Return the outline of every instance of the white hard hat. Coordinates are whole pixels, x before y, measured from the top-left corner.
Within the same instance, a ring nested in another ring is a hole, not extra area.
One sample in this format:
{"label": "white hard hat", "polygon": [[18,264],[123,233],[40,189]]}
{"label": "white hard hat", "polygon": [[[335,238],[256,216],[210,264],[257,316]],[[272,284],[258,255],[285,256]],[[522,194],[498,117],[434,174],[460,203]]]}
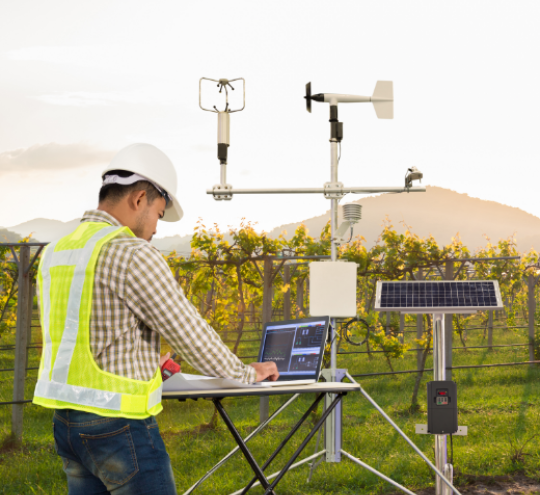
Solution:
{"label": "white hard hat", "polygon": [[103,171],[102,176],[113,170],[121,170],[131,172],[139,175],[145,178],[150,182],[162,189],[169,195],[170,201],[167,205],[163,219],[161,220],[171,222],[179,221],[183,215],[183,211],[176,197],[177,189],[177,177],[175,169],[170,159],[160,150],[151,144],[137,143],[126,147],[119,151],[112,160],[108,167]]}

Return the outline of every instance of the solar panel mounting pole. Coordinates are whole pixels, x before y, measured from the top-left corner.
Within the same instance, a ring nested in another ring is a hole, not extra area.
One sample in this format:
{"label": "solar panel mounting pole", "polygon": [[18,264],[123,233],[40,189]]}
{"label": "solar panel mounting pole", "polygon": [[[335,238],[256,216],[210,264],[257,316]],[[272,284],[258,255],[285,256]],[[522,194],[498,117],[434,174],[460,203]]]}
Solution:
{"label": "solar panel mounting pole", "polygon": [[[442,381],[446,380],[445,338],[445,318],[443,313],[435,313],[433,316],[433,359],[434,381]],[[447,463],[447,435],[438,435],[435,436],[435,456],[436,466],[444,475],[448,481],[453,482],[453,466]],[[436,495],[449,495],[453,492],[446,486],[440,478],[436,476]],[[421,317],[421,313],[417,316]]]}

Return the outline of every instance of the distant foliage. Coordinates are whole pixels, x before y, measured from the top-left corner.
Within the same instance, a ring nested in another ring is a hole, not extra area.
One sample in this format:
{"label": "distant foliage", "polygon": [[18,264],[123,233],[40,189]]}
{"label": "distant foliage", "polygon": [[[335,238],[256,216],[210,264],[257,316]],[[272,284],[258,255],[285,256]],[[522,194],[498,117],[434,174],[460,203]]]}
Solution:
{"label": "distant foliage", "polygon": [[[507,303],[506,315],[509,326],[515,326],[517,312],[522,310],[526,301],[526,278],[529,273],[538,271],[538,253],[533,251],[521,256],[516,247],[515,239],[511,237],[494,244],[488,239],[485,247],[473,253],[463,244],[458,233],[448,245],[439,245],[433,237],[421,238],[408,227],[404,234],[398,234],[388,218],[383,225],[383,230],[375,246],[370,249],[365,248],[365,238],[358,236],[338,249],[338,258],[358,263],[357,294],[357,309],[358,321],[349,321],[340,335],[340,345],[345,348],[363,343],[370,350],[383,351],[391,368],[390,359],[401,358],[410,345],[404,343],[399,333],[399,320],[395,314],[388,327],[384,316],[372,310],[377,280],[415,280],[420,272],[432,279],[444,279],[445,261],[474,257],[487,258],[520,256],[520,261],[497,261],[489,263],[475,263],[475,279],[499,279],[503,296]],[[330,255],[330,224],[326,225],[318,238],[311,237],[305,225],[299,225],[290,241],[283,234],[272,240],[264,233],[258,233],[251,222],[243,221],[239,228],[228,230],[233,242],[226,241],[218,224],[208,228],[200,221],[195,229],[191,244],[192,250],[189,260],[172,252],[166,259],[187,297],[198,307],[202,315],[216,330],[236,333],[237,337],[233,350],[237,352],[245,325],[261,320],[260,310],[263,297],[263,265],[265,256],[286,256]],[[290,298],[291,316],[299,318],[307,316],[309,295],[305,282],[308,276],[308,265],[290,265],[290,279],[286,281],[279,262],[273,261],[277,272],[273,281],[273,313],[282,316],[286,297]],[[471,317],[460,315],[454,315],[454,330],[466,347],[465,328]],[[415,343],[424,348],[431,343],[431,324],[426,324],[426,335]],[[459,280],[466,279],[472,266],[463,266],[457,274]],[[487,312],[479,315],[487,323]],[[407,315],[405,320],[410,322],[415,316]]]}
{"label": "distant foliage", "polygon": [[[16,322],[16,312],[18,285],[18,267],[13,258],[12,252],[10,248],[6,246],[0,246],[0,336],[9,329],[15,326]],[[20,240],[19,243],[25,243],[30,241],[30,236]]]}

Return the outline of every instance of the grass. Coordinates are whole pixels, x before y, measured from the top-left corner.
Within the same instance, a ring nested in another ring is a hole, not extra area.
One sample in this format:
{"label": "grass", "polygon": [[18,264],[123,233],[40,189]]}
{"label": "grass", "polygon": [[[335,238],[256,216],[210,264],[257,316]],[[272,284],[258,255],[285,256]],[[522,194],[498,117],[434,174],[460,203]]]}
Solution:
{"label": "grass", "polygon": [[[496,476],[522,474],[537,478],[540,458],[540,368],[526,366],[458,370],[452,375],[458,386],[460,415],[459,424],[469,426],[469,436],[454,438],[454,463],[457,482],[471,476]],[[10,440],[11,406],[0,406],[0,494],[64,494],[68,491],[60,460],[55,454],[52,433],[52,411],[28,404],[24,409],[24,438],[22,447],[15,446]],[[343,421],[344,425],[343,442],[344,449],[413,490],[434,485],[434,478],[424,463],[360,394],[349,394],[344,401]],[[201,400],[184,402],[166,401],[158,420],[174,469],[178,492],[182,493],[236,445],[221,420],[215,429],[199,428],[211,419],[214,410],[211,403]],[[322,494],[374,494],[395,492],[394,488],[359,466],[345,460],[338,464],[323,464],[316,470],[310,485],[306,485],[308,466],[289,472],[278,486],[279,495]],[[362,380],[364,388],[429,457],[433,460],[433,440],[431,436],[414,434],[415,424],[426,423],[426,382],[431,379],[431,373],[425,373],[419,395],[420,410],[413,412],[409,409],[415,378],[414,374],[378,377]],[[253,453],[261,464],[279,443],[295,420],[304,412],[313,397],[302,397],[249,444]],[[217,473],[203,484],[198,493],[228,494],[239,489],[251,479],[251,471],[241,455],[237,454]],[[454,351],[454,365],[497,363],[528,360],[528,347]],[[249,434],[258,423],[258,399],[225,399],[225,407],[243,435]],[[354,374],[389,370],[382,354],[363,355],[340,356],[339,364]],[[527,342],[526,329],[515,331],[495,330],[494,344]],[[309,431],[305,426],[270,467],[268,472],[276,472]],[[12,400],[12,373],[1,373],[0,378],[0,401]],[[404,359],[393,362],[395,370],[415,369],[416,354],[410,351]],[[0,368],[13,368],[12,351],[0,353]],[[469,331],[467,345],[482,345],[482,331]],[[36,372],[30,370],[26,396],[31,398]],[[270,403],[272,411],[288,397],[272,397]],[[32,349],[29,367],[38,365],[38,352]],[[300,458],[314,453],[315,444],[313,440]],[[14,336],[3,335],[2,345],[10,344]],[[264,492],[257,487],[249,493],[259,494]],[[242,349],[241,354],[252,354],[248,349]],[[431,367],[431,357],[425,365]]]}

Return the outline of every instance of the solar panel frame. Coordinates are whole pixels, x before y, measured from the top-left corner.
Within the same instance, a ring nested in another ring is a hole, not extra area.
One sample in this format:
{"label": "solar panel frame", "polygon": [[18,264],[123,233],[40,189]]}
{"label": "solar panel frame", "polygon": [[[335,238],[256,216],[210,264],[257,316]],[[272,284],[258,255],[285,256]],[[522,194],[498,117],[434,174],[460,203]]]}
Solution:
{"label": "solar panel frame", "polygon": [[[500,310],[504,309],[498,281],[491,280],[463,281],[433,281],[420,280],[416,281],[377,281],[376,296],[374,309],[381,312],[390,311],[395,311],[412,314],[424,313],[474,313],[484,310]],[[384,284],[387,284],[387,292],[383,293]]]}

